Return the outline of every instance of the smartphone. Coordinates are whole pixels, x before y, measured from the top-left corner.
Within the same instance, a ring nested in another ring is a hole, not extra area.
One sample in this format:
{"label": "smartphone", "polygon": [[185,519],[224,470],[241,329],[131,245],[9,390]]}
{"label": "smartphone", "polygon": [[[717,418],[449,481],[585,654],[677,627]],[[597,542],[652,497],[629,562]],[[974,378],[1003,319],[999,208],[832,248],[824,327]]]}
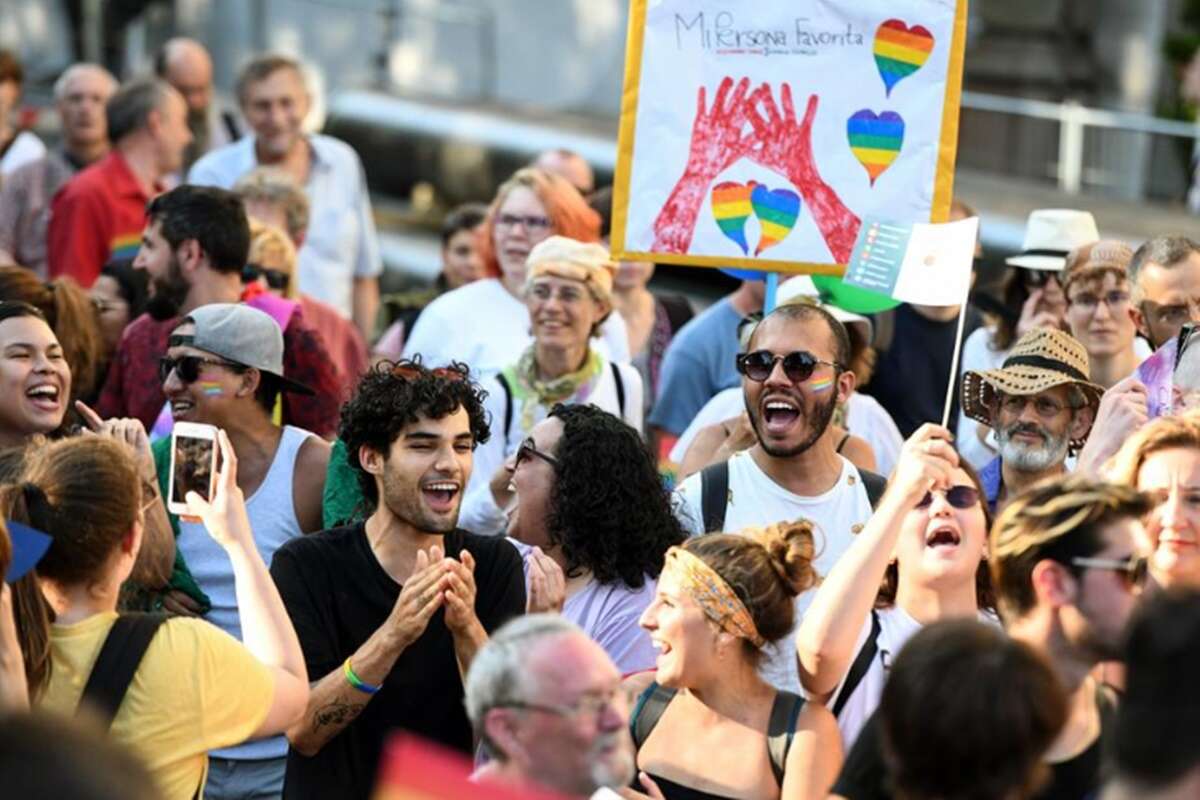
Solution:
{"label": "smartphone", "polygon": [[167,509],[175,515],[187,515],[186,495],[193,490],[206,500],[211,500],[215,485],[217,462],[217,427],[207,424],[176,422],[172,432],[170,475]]}

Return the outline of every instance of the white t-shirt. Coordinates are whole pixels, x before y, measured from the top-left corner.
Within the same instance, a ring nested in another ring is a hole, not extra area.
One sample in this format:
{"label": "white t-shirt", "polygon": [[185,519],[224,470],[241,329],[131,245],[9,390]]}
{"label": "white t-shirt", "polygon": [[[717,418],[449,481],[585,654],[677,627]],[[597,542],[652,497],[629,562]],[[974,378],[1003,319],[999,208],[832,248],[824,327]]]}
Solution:
{"label": "white t-shirt", "polygon": [[[421,313],[403,348],[403,357],[408,358],[420,353],[425,364],[432,367],[443,366],[452,360],[466,363],[477,379],[494,374],[516,361],[532,343],[528,308],[508,292],[498,278],[486,278],[445,293],[432,301]],[[601,327],[601,335],[591,343],[600,354],[617,363],[629,363],[628,331],[620,314],[614,310]]]}
{"label": "white t-shirt", "polygon": [[[864,439],[871,447],[874,452],[878,474],[889,476],[896,464],[903,438],[890,415],[875,398],[855,391],[848,400],[846,420],[849,432]],[[677,440],[668,457],[674,464],[681,464],[688,449],[699,432],[704,428],[736,417],[744,411],[744,397],[742,387],[736,386],[722,391],[709,400]]]}
{"label": "white t-shirt", "polygon": [[[747,527],[804,519],[812,521],[816,530],[816,571],[821,577],[829,572],[871,516],[872,509],[858,470],[841,455],[842,470],[836,483],[821,495],[810,497],[796,495],[776,483],[762,471],[747,451],[735,455],[729,461],[729,490],[724,530],[735,532]],[[794,630],[785,637],[764,648],[766,655],[761,670],[764,678],[778,688],[800,693]],[[676,490],[676,509],[684,528],[694,535],[703,533],[701,501],[701,475],[697,473],[687,478]],[[796,620],[797,625],[812,599],[815,588],[796,597]]]}
{"label": "white t-shirt", "polygon": [[[911,637],[924,626],[898,606],[875,610],[880,622],[880,631],[877,641],[877,653],[870,666],[845,703],[837,719],[841,733],[845,752],[849,751],[867,720],[879,705],[884,685],[895,657]],[[871,618],[869,614],[864,621],[854,650],[856,658],[866,645],[871,629]],[[850,672],[848,667],[847,672],[828,702],[830,709],[841,695],[844,683]],[[981,611],[979,617],[982,622],[999,625],[998,619],[990,613]]]}

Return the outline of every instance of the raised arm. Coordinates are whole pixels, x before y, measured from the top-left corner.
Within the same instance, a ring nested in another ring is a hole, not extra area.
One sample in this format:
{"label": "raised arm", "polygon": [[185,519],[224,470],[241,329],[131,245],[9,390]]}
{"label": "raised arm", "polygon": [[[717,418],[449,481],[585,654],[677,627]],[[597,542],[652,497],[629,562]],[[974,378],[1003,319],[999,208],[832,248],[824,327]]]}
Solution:
{"label": "raised arm", "polygon": [[869,613],[895,547],[903,518],[933,485],[950,485],[958,457],[949,443],[949,430],[926,423],[905,443],[893,478],[877,509],[862,531],[824,579],[797,632],[796,645],[802,686],[814,699],[827,699],[841,682],[854,658],[856,644],[865,619]]}

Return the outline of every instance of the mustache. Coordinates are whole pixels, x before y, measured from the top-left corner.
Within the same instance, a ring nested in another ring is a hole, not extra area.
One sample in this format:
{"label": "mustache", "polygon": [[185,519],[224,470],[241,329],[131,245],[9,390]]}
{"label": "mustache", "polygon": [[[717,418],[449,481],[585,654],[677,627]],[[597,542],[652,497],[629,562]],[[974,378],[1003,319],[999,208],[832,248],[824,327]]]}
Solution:
{"label": "mustache", "polygon": [[1006,436],[1010,437],[1024,433],[1034,434],[1039,436],[1048,441],[1050,437],[1042,427],[1032,423],[1018,423],[1005,430]]}

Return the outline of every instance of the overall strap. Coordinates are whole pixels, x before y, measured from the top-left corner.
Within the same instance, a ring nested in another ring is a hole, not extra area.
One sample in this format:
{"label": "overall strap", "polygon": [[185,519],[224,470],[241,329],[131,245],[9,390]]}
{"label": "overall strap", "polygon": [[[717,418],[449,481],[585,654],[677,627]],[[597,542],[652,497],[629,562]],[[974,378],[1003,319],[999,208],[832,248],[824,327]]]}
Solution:
{"label": "overall strap", "polygon": [[85,707],[94,712],[98,711],[107,725],[111,726],[126,693],[151,642],[161,625],[168,617],[164,614],[124,614],[116,620],[105,639],[83,692],[77,711]]}
{"label": "overall strap", "polygon": [[724,531],[728,498],[729,476],[729,466],[727,461],[716,463],[704,468],[700,473],[701,483],[701,512],[705,533],[720,532]]}

